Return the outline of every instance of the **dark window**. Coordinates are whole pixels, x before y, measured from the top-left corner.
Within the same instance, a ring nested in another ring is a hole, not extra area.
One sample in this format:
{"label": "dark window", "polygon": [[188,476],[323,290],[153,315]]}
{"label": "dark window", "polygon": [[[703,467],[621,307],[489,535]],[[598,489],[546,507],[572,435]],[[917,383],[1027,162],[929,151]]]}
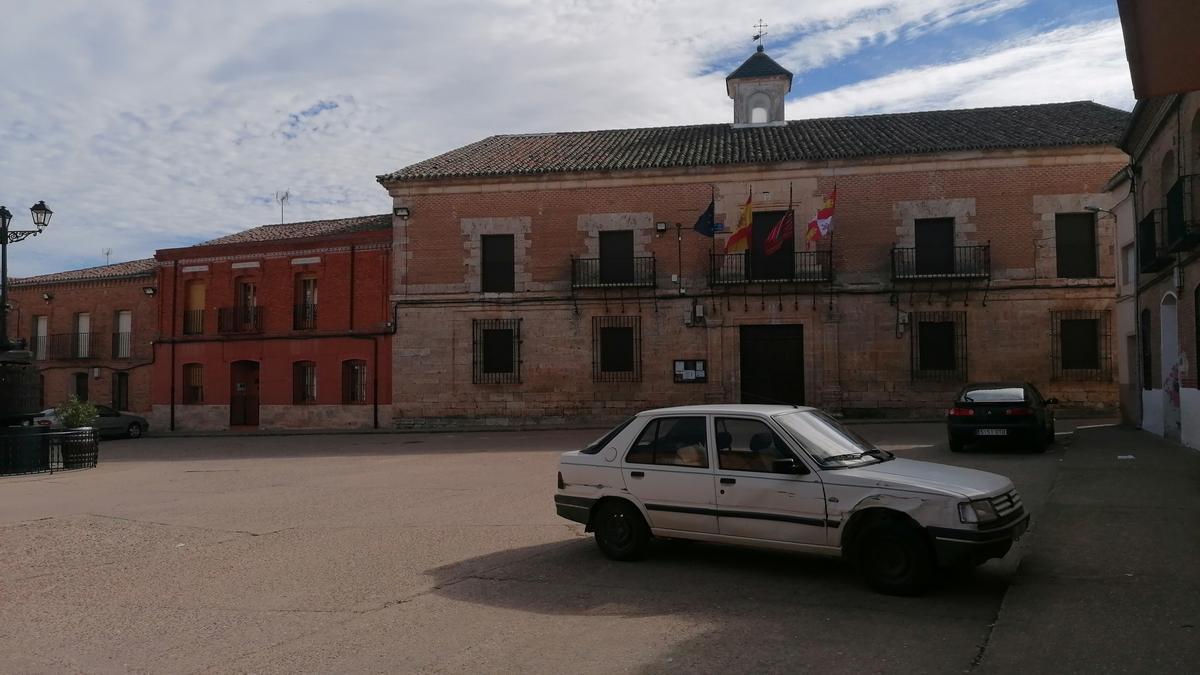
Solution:
{"label": "dark window", "polygon": [[308,361],[302,361],[293,363],[293,403],[298,404],[314,403],[316,399],[316,367],[314,362]]}
{"label": "dark window", "polygon": [[635,282],[634,267],[634,242],[632,230],[599,232],[600,272],[600,283],[631,283]]}
{"label": "dark window", "polygon": [[635,417],[630,417],[618,425],[601,437],[587,446],[587,447],[580,451],[583,454],[597,454],[603,449],[637,418]]}
{"label": "dark window", "polygon": [[1077,310],[1073,311],[1052,311],[1052,338],[1051,349],[1053,377],[1059,379],[1107,381],[1111,379],[1111,363],[1109,321],[1109,312],[1105,310]]}
{"label": "dark window", "polygon": [[774,254],[768,255],[765,249],[767,239],[770,233],[787,213],[786,211],[770,211],[753,213],[751,236],[752,244],[749,250],[750,263],[748,276],[750,280],[775,280],[790,279],[794,277],[794,247],[792,241],[787,241],[783,247]]}
{"label": "dark window", "polygon": [[616,316],[593,317],[593,375],[595,381],[641,381],[640,337],[640,317]]}
{"label": "dark window", "polygon": [[520,319],[478,319],[473,321],[473,382],[478,384],[509,383],[520,383]]}
{"label": "dark window", "polygon": [[[1151,328],[1152,324],[1151,313],[1149,309],[1145,309],[1141,312],[1140,323],[1141,366],[1142,370],[1141,376],[1143,389],[1150,390],[1154,388],[1151,379],[1151,374],[1153,370],[1153,358],[1151,346]],[[1196,291],[1200,295],[1200,286]]]}
{"label": "dark window", "polygon": [[1070,213],[1055,215],[1057,270],[1058,277],[1067,278],[1089,278],[1097,276],[1097,254],[1095,216],[1090,213]]}
{"label": "dark window", "polygon": [[941,275],[954,273],[954,218],[934,218],[932,219],[917,219],[914,224],[915,246],[915,272],[919,275]]}
{"label": "dark window", "polygon": [[912,337],[912,373],[914,379],[954,380],[965,380],[967,371],[966,344],[966,312],[915,312],[911,314]]}
{"label": "dark window", "polygon": [[307,330],[317,328],[318,283],[316,277],[311,275],[303,275],[296,279],[293,330]]}
{"label": "dark window", "polygon": [[185,404],[198,404],[203,403],[204,399],[203,388],[203,366],[200,364],[185,364],[182,369],[183,391],[182,402]]}
{"label": "dark window", "polygon": [[75,373],[73,376],[73,384],[74,394],[77,399],[81,401],[85,401],[89,400],[88,373]]}
{"label": "dark window", "polygon": [[668,465],[707,468],[708,464],[706,421],[704,417],[669,417],[652,420],[639,436],[625,458],[626,463]]}
{"label": "dark window", "polygon": [[112,406],[118,410],[129,410],[129,377],[128,373],[118,372],[113,374],[112,385]]}
{"label": "dark window", "polygon": [[367,403],[367,366],[364,360],[349,360],[342,363],[342,403],[346,404]]}
{"label": "dark window", "polygon": [[483,292],[514,292],[514,236],[510,234],[481,236],[481,265],[482,271],[481,288]]}
{"label": "dark window", "polygon": [[728,470],[774,473],[774,460],[795,458],[783,441],[762,421],[738,418],[716,418],[715,425],[719,469]]}

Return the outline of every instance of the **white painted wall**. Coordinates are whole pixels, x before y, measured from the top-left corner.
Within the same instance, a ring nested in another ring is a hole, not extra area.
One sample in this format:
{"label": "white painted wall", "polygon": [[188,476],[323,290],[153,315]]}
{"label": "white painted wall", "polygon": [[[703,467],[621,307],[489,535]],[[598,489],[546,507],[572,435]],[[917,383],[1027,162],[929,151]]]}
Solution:
{"label": "white painted wall", "polygon": [[1162,402],[1164,398],[1162,389],[1143,390],[1142,389],[1142,430],[1161,436],[1164,434]]}
{"label": "white painted wall", "polygon": [[1200,448],[1200,389],[1190,388],[1181,388],[1180,395],[1182,422],[1182,442],[1186,445],[1193,448]]}

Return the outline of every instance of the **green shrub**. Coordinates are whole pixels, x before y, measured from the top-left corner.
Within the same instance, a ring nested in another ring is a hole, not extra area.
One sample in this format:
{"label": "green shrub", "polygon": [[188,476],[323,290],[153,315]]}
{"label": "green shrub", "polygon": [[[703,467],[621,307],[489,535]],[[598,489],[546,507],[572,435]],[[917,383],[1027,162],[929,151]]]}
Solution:
{"label": "green shrub", "polygon": [[77,428],[91,426],[98,418],[98,412],[95,406],[89,402],[80,400],[73,394],[68,400],[61,404],[55,409],[56,415],[66,428]]}

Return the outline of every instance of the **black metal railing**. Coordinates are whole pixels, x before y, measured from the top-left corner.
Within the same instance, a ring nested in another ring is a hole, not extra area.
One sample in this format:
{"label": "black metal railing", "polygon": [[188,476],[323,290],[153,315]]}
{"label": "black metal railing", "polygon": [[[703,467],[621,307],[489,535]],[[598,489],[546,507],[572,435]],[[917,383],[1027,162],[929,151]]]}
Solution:
{"label": "black metal railing", "polygon": [[293,318],[293,330],[309,330],[317,328],[317,305],[313,303],[311,304],[300,304],[294,305]]}
{"label": "black metal railing", "polygon": [[218,330],[222,333],[260,333],[263,329],[263,308],[259,306],[237,306],[239,307],[218,308]]}
{"label": "black metal railing", "polygon": [[202,335],[205,330],[205,309],[193,309],[191,310],[185,310],[183,314],[183,335]]}
{"label": "black metal railing", "polygon": [[652,288],[656,286],[656,261],[654,256],[615,259],[597,258],[571,258],[571,279],[572,289],[597,288]]}
{"label": "black metal railing", "polygon": [[28,348],[32,352],[34,360],[46,360],[48,357],[48,335],[37,335],[29,339]]}
{"label": "black metal railing", "polygon": [[1169,250],[1175,252],[1191,249],[1200,243],[1200,200],[1196,193],[1200,188],[1200,175],[1187,175],[1179,178],[1167,194],[1166,204],[1167,230],[1167,242]]}
{"label": "black metal railing", "polygon": [[96,430],[91,428],[62,431],[51,431],[36,427],[11,427],[0,429],[0,475],[33,474],[95,467],[98,460],[99,436]]}
{"label": "black metal railing", "polygon": [[117,359],[125,359],[132,358],[132,334],[129,332],[118,332],[112,334],[112,358]]}
{"label": "black metal railing", "polygon": [[1166,220],[1166,209],[1151,209],[1138,223],[1137,230],[1139,257],[1139,268],[1142,273],[1153,273],[1165,268],[1170,264],[1171,260],[1167,245]]}
{"label": "black metal railing", "polygon": [[990,244],[958,246],[941,248],[893,247],[891,259],[893,280],[960,279],[989,279],[991,275]]}
{"label": "black metal railing", "polygon": [[756,283],[780,283],[825,282],[832,281],[832,252],[828,250],[795,252],[789,265],[785,254],[781,265],[778,257],[762,258],[755,264],[755,256],[748,252],[733,254],[710,254],[710,286],[717,286]]}
{"label": "black metal railing", "polygon": [[87,333],[68,333],[66,334],[54,334],[46,336],[47,342],[47,354],[49,359],[65,360],[94,358],[99,350],[99,334]]}

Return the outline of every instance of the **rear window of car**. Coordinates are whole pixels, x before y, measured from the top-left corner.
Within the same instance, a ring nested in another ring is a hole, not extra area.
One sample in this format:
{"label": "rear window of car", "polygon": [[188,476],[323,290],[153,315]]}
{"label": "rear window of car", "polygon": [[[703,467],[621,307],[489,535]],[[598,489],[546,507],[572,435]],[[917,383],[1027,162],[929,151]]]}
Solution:
{"label": "rear window of car", "polygon": [[637,418],[635,417],[630,417],[619,424],[604,435],[590,444],[580,451],[583,454],[597,454],[630,424]]}
{"label": "rear window of car", "polygon": [[1023,388],[1017,387],[998,387],[996,388],[971,388],[964,390],[958,400],[965,402],[980,403],[1016,403],[1025,401],[1025,392]]}

